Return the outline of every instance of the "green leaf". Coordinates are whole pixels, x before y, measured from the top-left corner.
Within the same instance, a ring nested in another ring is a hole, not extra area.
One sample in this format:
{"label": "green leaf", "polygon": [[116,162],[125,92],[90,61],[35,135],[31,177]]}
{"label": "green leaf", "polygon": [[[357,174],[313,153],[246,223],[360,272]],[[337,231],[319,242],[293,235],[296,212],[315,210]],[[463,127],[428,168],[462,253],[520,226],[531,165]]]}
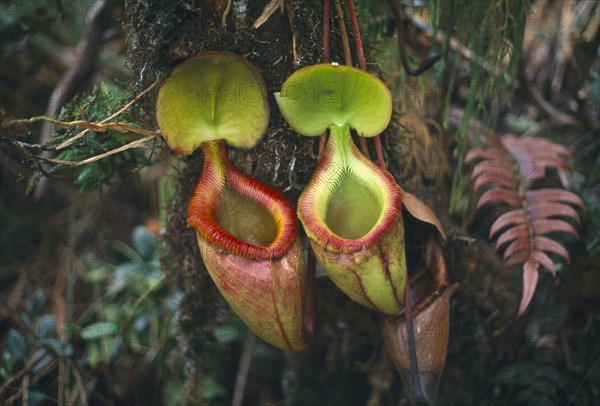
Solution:
{"label": "green leaf", "polygon": [[8,349],[9,353],[15,358],[19,360],[25,360],[27,353],[27,344],[23,335],[18,331],[14,329],[10,329],[8,333],[7,341]]}
{"label": "green leaf", "polygon": [[517,362],[503,368],[494,376],[492,381],[495,383],[506,384],[515,384],[525,386],[533,384],[535,373],[535,363],[528,359],[527,361]]}
{"label": "green leaf", "polygon": [[190,59],[175,68],[160,89],[157,101],[157,119],[161,132],[171,149],[180,154],[190,154],[204,142],[223,139],[230,145],[243,148],[251,148],[259,141],[267,127],[269,118],[269,108],[266,89],[260,72],[247,60],[235,54],[225,53],[209,52]]}
{"label": "green leaf", "polygon": [[183,384],[178,382],[168,381],[164,385],[164,389],[163,400],[164,404],[168,406],[174,406],[182,404],[182,394],[184,391]]}
{"label": "green leaf", "polygon": [[284,117],[293,129],[301,134],[308,136],[319,136],[328,128],[333,125],[341,126],[348,125],[356,130],[359,135],[370,137],[380,134],[388,125],[391,117],[392,107],[391,94],[385,85],[373,75],[352,67],[322,64],[300,69],[290,76],[283,85],[281,92],[275,93],[275,98]]}
{"label": "green leaf", "polygon": [[34,318],[39,316],[44,313],[46,303],[45,294],[41,289],[37,289],[33,295],[31,301],[31,316]]}
{"label": "green leaf", "polygon": [[100,362],[101,362],[102,358],[102,357],[98,344],[94,343],[90,343],[87,347],[87,360],[90,365],[90,366],[94,366]]}
{"label": "green leaf", "polygon": [[155,249],[155,245],[156,237],[149,233],[146,227],[142,226],[138,226],[134,228],[132,234],[132,238],[137,252],[143,260],[147,261],[151,258],[153,254]]}
{"label": "green leaf", "polygon": [[99,322],[90,325],[82,329],[81,334],[82,338],[87,341],[96,340],[103,337],[110,337],[115,335],[117,330],[117,326],[113,323],[107,322]]}
{"label": "green leaf", "polygon": [[216,339],[220,344],[225,345],[235,342],[239,341],[248,335],[247,329],[243,323],[237,323],[233,324],[226,324],[221,326],[217,326],[214,330],[213,334]]}
{"label": "green leaf", "polygon": [[201,391],[203,398],[210,400],[221,398],[225,397],[227,393],[225,389],[213,378],[208,376],[205,376],[200,379],[200,385]]}
{"label": "green leaf", "polygon": [[45,315],[40,317],[36,324],[35,329],[36,334],[38,339],[44,339],[49,337],[56,336],[57,330],[58,330],[56,322],[56,316],[52,315]]}

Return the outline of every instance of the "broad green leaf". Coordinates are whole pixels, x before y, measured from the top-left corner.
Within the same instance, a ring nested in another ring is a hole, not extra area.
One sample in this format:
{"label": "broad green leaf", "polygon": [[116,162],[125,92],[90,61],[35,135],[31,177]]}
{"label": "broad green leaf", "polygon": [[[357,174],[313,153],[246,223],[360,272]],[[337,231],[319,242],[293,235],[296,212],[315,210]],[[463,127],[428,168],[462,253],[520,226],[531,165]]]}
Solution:
{"label": "broad green leaf", "polygon": [[212,377],[208,376],[204,376],[200,378],[200,387],[203,398],[208,400],[212,400],[223,397],[227,395],[225,388],[216,380]]}
{"label": "broad green leaf", "polygon": [[143,260],[149,260],[154,252],[156,240],[156,237],[150,233],[146,227],[141,225],[135,227],[132,233],[132,237],[136,250]]}
{"label": "broad green leaf", "polygon": [[94,343],[90,343],[87,347],[87,362],[88,362],[90,366],[94,366],[97,364],[102,361],[102,356],[98,344]]}
{"label": "broad green leaf", "polygon": [[27,345],[24,336],[18,331],[14,329],[10,329],[8,333],[7,342],[8,346],[8,350],[13,357],[19,360],[25,360],[27,353]]}
{"label": "broad green leaf", "polygon": [[247,330],[242,323],[237,323],[235,324],[226,324],[218,326],[214,329],[214,335],[217,340],[220,344],[225,345],[241,340],[244,336],[248,334]]}
{"label": "broad green leaf", "polygon": [[46,300],[44,292],[39,288],[33,295],[31,301],[31,316],[35,318],[35,317],[39,316],[44,313],[45,308],[46,304]]}
{"label": "broad green leaf", "polygon": [[113,323],[107,322],[99,322],[90,325],[82,329],[81,333],[81,337],[86,341],[95,340],[103,337],[114,336],[117,330],[117,326]]}
{"label": "broad green leaf", "polygon": [[166,406],[174,406],[182,404],[182,394],[184,391],[183,384],[179,382],[175,381],[166,381],[163,387],[164,391],[163,396],[163,401]]}
{"label": "broad green leaf", "polygon": [[284,117],[293,129],[301,134],[308,136],[319,136],[328,128],[333,125],[341,127],[347,125],[356,130],[359,135],[370,137],[380,134],[388,125],[391,117],[392,107],[391,95],[387,87],[377,77],[353,67],[322,64],[300,69],[290,76],[283,85],[281,92],[275,93],[275,98]]}
{"label": "broad green leaf", "polygon": [[269,109],[266,89],[260,72],[247,60],[235,54],[225,53],[209,52],[190,59],[175,68],[160,89],[157,101],[157,119],[161,132],[171,149],[180,154],[190,154],[204,142],[223,139],[231,146],[243,148],[251,148],[259,141],[267,127],[269,118]]}
{"label": "broad green leaf", "polygon": [[57,320],[55,315],[44,315],[36,322],[35,329],[36,334],[38,339],[43,339],[60,335],[60,328],[57,324]]}

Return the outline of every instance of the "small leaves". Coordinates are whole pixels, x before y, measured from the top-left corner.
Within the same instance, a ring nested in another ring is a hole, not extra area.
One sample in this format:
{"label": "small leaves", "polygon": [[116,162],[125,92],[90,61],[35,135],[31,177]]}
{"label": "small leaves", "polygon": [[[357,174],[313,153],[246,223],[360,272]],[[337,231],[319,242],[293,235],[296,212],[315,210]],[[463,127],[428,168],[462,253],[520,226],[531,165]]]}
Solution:
{"label": "small leaves", "polygon": [[565,147],[546,140],[508,134],[497,139],[494,147],[485,149],[477,148],[470,151],[465,158],[466,164],[478,161],[471,170],[471,177],[475,191],[479,192],[483,188],[490,188],[480,195],[476,206],[478,210],[487,205],[495,203],[501,203],[515,208],[500,215],[490,227],[489,239],[497,238],[495,248],[499,250],[506,246],[503,256],[505,266],[523,265],[523,293],[518,315],[522,315],[527,308],[535,292],[540,265],[555,276],[556,270],[553,262],[548,254],[557,255],[568,262],[570,258],[568,251],[563,245],[547,236],[556,233],[565,233],[578,237],[578,233],[574,225],[580,223],[580,215],[574,207],[584,208],[584,203],[578,196],[564,189],[552,188],[528,190],[531,186],[533,181],[546,178],[548,169],[561,169],[571,171],[573,167],[565,160],[572,155]]}
{"label": "small leaves", "polygon": [[25,360],[27,353],[27,345],[24,336],[18,331],[14,329],[10,329],[8,333],[7,342],[7,346],[8,350],[12,356],[16,359],[21,360]]}
{"label": "small leaves", "polygon": [[81,337],[87,341],[96,340],[103,337],[111,337],[115,335],[117,330],[117,326],[113,323],[109,322],[98,322],[87,326],[81,330]]}

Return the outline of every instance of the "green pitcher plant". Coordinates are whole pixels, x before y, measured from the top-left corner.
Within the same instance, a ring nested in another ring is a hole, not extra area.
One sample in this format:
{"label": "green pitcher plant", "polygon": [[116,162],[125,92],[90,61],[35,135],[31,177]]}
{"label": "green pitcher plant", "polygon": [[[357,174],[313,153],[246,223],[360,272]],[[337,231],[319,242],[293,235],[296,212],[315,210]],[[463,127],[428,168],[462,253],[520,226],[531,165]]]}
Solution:
{"label": "green pitcher plant", "polygon": [[188,225],[195,229],[199,248],[205,265],[212,279],[227,302],[254,333],[265,341],[281,349],[295,351],[303,350],[312,338],[314,302],[314,294],[307,279],[304,256],[298,236],[297,220],[293,208],[279,191],[243,173],[232,164],[227,155],[226,144],[240,148],[252,148],[259,142],[269,123],[269,107],[265,85],[260,72],[247,60],[234,54],[221,52],[209,52],[190,59],[175,67],[161,86],[156,103],[158,125],[165,140],[173,151],[182,154],[190,154],[199,147],[204,153],[203,172],[188,205]]}
{"label": "green pitcher plant", "polygon": [[284,118],[295,131],[306,136],[318,136],[328,129],[329,138],[314,174],[298,201],[298,214],[319,263],[334,283],[354,301],[387,315],[397,314],[403,308],[406,271],[403,218],[401,214],[402,202],[402,191],[391,175],[362,155],[352,140],[351,131],[355,131],[358,136],[371,137],[378,135],[389,125],[392,109],[392,98],[386,86],[373,75],[349,66],[318,64],[298,70],[287,79],[275,97]]}

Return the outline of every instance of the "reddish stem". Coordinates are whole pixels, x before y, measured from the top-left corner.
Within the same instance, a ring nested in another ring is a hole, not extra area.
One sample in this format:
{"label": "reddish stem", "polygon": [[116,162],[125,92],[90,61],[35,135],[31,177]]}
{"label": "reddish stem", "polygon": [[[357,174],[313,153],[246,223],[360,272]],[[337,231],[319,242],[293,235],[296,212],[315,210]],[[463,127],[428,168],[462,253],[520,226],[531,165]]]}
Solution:
{"label": "reddish stem", "polygon": [[377,156],[381,169],[386,170],[386,164],[384,156],[383,151],[381,140],[379,135],[377,135],[374,139],[375,147]]}
{"label": "reddish stem", "polygon": [[365,157],[367,157],[370,161],[371,159],[368,149],[367,142],[365,137],[360,136],[358,137],[359,141],[359,144],[361,151]]}
{"label": "reddish stem", "polygon": [[[330,59],[329,39],[330,29],[330,0],[324,0],[323,17],[323,41],[324,63],[329,63]],[[318,151],[318,157],[321,156],[326,144],[326,131],[321,135],[320,139]]]}
{"label": "reddish stem", "polygon": [[327,139],[327,130],[323,132],[323,133],[320,137],[320,139],[318,151],[318,157],[320,158],[326,145]]}
{"label": "reddish stem", "polygon": [[[352,0],[346,0],[353,31],[353,35],[356,45],[359,62],[360,69],[366,71],[366,62],[365,58],[363,45],[362,41],[359,27],[358,22]],[[377,156],[379,163],[380,167],[384,170],[386,169],[386,164],[383,153],[380,137],[381,136],[377,135],[374,140]]]}
{"label": "reddish stem", "polygon": [[359,61],[359,65],[362,70],[366,70],[366,64],[363,47],[362,41],[357,19],[353,5],[352,0],[346,0],[347,5],[352,25],[354,39],[356,44]]}
{"label": "reddish stem", "polygon": [[323,19],[323,39],[324,63],[329,63],[330,57],[329,43],[330,25],[330,0],[324,0]]}

